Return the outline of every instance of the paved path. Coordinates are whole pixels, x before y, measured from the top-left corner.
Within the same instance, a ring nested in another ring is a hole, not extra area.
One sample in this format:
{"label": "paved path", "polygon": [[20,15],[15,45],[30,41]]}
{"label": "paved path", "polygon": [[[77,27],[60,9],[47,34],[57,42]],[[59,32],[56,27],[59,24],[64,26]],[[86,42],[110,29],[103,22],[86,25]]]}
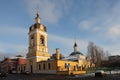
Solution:
{"label": "paved path", "polygon": [[65,76],[51,75],[39,75],[41,74],[37,75],[30,75],[16,74],[10,74],[6,77],[1,78],[0,76],[0,80],[120,80],[120,75],[108,75],[105,77],[101,77],[87,76],[79,76],[73,77],[69,76]]}

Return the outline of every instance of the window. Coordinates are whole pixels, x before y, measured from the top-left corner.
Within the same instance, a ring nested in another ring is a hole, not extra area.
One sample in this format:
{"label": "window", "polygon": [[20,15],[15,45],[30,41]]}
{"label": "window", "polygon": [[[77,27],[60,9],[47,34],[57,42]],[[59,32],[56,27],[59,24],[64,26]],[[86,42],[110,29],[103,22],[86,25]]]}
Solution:
{"label": "window", "polygon": [[41,64],[39,64],[39,70],[41,70]]}
{"label": "window", "polygon": [[19,65],[19,67],[19,72],[21,69]]}
{"label": "window", "polygon": [[40,41],[40,45],[44,46],[44,36],[41,36]]}
{"label": "window", "polygon": [[34,46],[34,37],[32,36],[30,41],[30,45],[33,46]]}
{"label": "window", "polygon": [[30,70],[32,74],[33,72],[33,67],[34,66],[30,65]]}
{"label": "window", "polygon": [[44,52],[44,48],[42,48],[42,54]]}
{"label": "window", "polygon": [[67,68],[67,63],[65,63],[65,68]]}
{"label": "window", "polygon": [[77,69],[79,67],[77,63],[76,65]]}
{"label": "window", "polygon": [[24,67],[24,72],[25,70],[25,65]]}
{"label": "window", "polygon": [[51,66],[49,62],[48,65],[48,69],[51,69]]}
{"label": "window", "polygon": [[67,67],[69,68],[70,67],[70,63],[68,63]]}
{"label": "window", "polygon": [[43,69],[45,70],[45,62],[43,65]]}
{"label": "window", "polygon": [[69,68],[70,67],[70,63],[65,63],[65,68]]}

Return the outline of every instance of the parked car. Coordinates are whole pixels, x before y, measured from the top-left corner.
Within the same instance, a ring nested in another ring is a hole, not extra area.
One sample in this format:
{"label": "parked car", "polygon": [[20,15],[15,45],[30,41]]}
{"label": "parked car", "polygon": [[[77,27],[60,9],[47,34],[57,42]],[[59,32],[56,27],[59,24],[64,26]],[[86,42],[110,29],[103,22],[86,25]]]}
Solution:
{"label": "parked car", "polygon": [[23,71],[25,72],[20,72],[20,74],[29,75],[31,73],[28,71]]}
{"label": "parked car", "polygon": [[4,71],[0,71],[0,77],[6,77],[8,73],[2,72]]}
{"label": "parked car", "polygon": [[106,73],[102,70],[97,70],[95,73],[95,77],[105,77],[106,75]]}
{"label": "parked car", "polygon": [[28,75],[31,73],[28,71],[26,71],[25,74]]}
{"label": "parked car", "polygon": [[13,74],[14,74],[18,73],[15,71],[10,72]]}

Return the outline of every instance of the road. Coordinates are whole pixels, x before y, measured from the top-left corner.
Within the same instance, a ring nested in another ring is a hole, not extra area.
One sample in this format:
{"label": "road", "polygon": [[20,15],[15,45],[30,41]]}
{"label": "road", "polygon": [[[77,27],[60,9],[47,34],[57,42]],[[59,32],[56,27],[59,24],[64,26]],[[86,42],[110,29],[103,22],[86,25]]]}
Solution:
{"label": "road", "polygon": [[2,79],[0,76],[0,80],[120,80],[120,74],[118,75],[108,75],[105,77],[101,77],[87,76],[77,76],[73,77],[69,76],[55,75],[39,75],[41,74],[37,75],[39,74],[34,75],[36,74],[32,75],[34,74],[30,75],[18,74],[10,74],[6,77],[2,77]]}

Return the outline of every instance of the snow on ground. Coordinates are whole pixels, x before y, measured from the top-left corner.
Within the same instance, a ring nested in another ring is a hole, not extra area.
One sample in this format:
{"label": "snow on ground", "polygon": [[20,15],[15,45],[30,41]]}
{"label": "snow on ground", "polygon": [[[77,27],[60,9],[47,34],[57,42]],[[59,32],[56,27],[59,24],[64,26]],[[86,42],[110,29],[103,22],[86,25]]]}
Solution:
{"label": "snow on ground", "polygon": [[[116,74],[120,74],[120,70],[113,70],[111,71],[106,71],[105,73],[109,75],[109,74],[113,75]],[[84,77],[95,76],[95,73],[87,73],[89,74],[79,75],[75,75],[75,77]]]}

